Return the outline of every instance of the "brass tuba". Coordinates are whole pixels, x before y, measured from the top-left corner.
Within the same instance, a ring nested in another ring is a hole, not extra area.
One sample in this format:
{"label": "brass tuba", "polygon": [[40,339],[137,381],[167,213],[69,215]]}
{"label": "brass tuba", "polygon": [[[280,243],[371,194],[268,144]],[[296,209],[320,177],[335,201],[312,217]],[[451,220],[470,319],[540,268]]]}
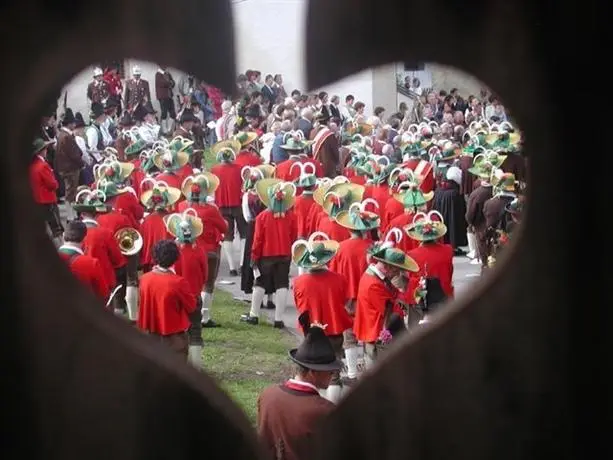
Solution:
{"label": "brass tuba", "polygon": [[117,231],[114,236],[118,243],[122,254],[126,256],[136,255],[143,247],[143,240],[142,235],[135,229],[130,227],[126,227]]}

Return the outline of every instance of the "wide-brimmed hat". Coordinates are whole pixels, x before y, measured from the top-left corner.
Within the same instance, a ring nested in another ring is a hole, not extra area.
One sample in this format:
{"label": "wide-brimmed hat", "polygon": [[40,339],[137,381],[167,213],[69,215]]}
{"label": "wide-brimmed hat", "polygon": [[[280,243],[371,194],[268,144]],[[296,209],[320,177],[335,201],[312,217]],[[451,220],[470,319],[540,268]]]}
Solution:
{"label": "wide-brimmed hat", "polygon": [[64,113],[62,117],[62,123],[63,125],[67,125],[71,124],[75,122],[75,118],[72,109],[68,108],[66,108]]}
{"label": "wide-brimmed hat", "polygon": [[504,192],[511,193],[516,193],[518,184],[515,177],[514,173],[506,173],[499,169],[494,172],[491,179],[491,182],[494,187],[494,193]]}
{"label": "wide-brimmed hat", "polygon": [[380,217],[376,212],[368,211],[366,209],[367,205],[372,204],[377,210],[379,207],[378,202],[370,197],[360,202],[355,202],[350,205],[348,210],[339,212],[335,218],[336,222],[343,227],[355,231],[368,231],[380,227]]}
{"label": "wide-brimmed hat", "polygon": [[342,183],[340,184],[332,185],[325,193],[323,200],[322,206],[325,212],[331,217],[335,217],[340,212],[344,210],[348,210],[352,203],[361,202],[363,198],[365,187],[361,185],[352,183]]}
{"label": "wide-brimmed hat", "polygon": [[255,185],[256,192],[260,200],[275,216],[279,215],[283,215],[294,205],[296,193],[296,186],[290,182],[285,182],[276,178],[266,178],[258,181]]}
{"label": "wide-brimmed hat", "polygon": [[140,155],[141,152],[146,149],[147,145],[147,143],[144,139],[140,138],[138,138],[134,141],[124,149],[124,152],[126,156],[133,156]]}
{"label": "wide-brimmed hat", "polygon": [[238,140],[234,139],[229,139],[218,142],[211,147],[211,151],[216,157],[217,161],[233,161],[241,150],[241,144]]}
{"label": "wide-brimmed hat", "polygon": [[251,132],[243,131],[238,133],[232,138],[239,142],[241,146],[241,148],[243,148],[247,146],[259,138],[256,132]]}
{"label": "wide-brimmed hat", "polygon": [[283,135],[281,148],[287,151],[297,152],[301,152],[305,150],[310,144],[305,141],[302,131],[289,131]]}
{"label": "wide-brimmed hat", "polygon": [[124,112],[121,117],[118,121],[118,125],[124,127],[131,127],[135,125],[134,119],[133,118],[128,111],[124,111]]}
{"label": "wide-brimmed hat", "polygon": [[136,196],[136,192],[132,188],[128,186],[124,186],[120,183],[117,183],[103,176],[95,182],[95,189],[101,190],[103,192],[107,199],[124,193],[132,193]]}
{"label": "wide-brimmed hat", "polygon": [[93,172],[95,180],[97,181],[104,178],[117,184],[123,183],[132,173],[135,167],[134,163],[126,162],[120,162],[113,158],[109,158],[100,163],[93,166]]}
{"label": "wide-brimmed hat", "polygon": [[401,146],[401,153],[404,158],[405,155],[411,158],[417,158],[421,156],[423,149],[418,142],[409,142]]}
{"label": "wide-brimmed hat", "polygon": [[393,194],[393,198],[395,199],[403,205],[405,209],[419,209],[424,206],[434,198],[434,192],[429,192],[425,193],[419,189],[418,183],[407,183],[407,188]]}
{"label": "wide-brimmed hat", "polygon": [[181,115],[179,121],[180,124],[188,122],[196,122],[200,120],[194,115],[194,114],[192,110],[186,109],[181,113]]}
{"label": "wide-brimmed hat", "polygon": [[81,112],[76,112],[74,117],[75,129],[85,127],[86,125],[85,121]]}
{"label": "wide-brimmed hat", "polygon": [[196,240],[203,232],[203,223],[196,211],[192,208],[187,208],[181,213],[175,213],[165,216],[163,220],[166,226],[167,231],[177,239],[180,243],[190,243]]}
{"label": "wide-brimmed hat", "polygon": [[189,156],[184,150],[176,151],[169,148],[156,148],[153,152],[151,159],[157,168],[161,171],[177,171],[189,162]]}
{"label": "wide-brimmed hat", "polygon": [[79,187],[74,201],[71,205],[76,212],[97,213],[105,213],[109,211],[109,207],[105,203],[107,198],[103,191],[99,189],[90,190],[86,185]]}
{"label": "wide-brimmed hat", "polygon": [[45,149],[48,148],[49,145],[53,144],[53,141],[45,141],[41,138],[37,138],[33,141],[32,146],[32,156],[36,155]]}
{"label": "wide-brimmed hat", "polygon": [[446,234],[447,230],[443,217],[438,211],[433,210],[427,213],[420,212],[416,213],[411,224],[405,227],[405,231],[409,237],[417,241],[424,242],[438,240]]}
{"label": "wide-brimmed hat", "polygon": [[291,165],[290,169],[290,173],[296,168],[300,169],[300,174],[298,178],[294,181],[297,187],[311,187],[317,184],[316,167],[314,163],[307,161],[303,162],[297,161]]}
{"label": "wide-brimmed hat", "polygon": [[105,114],[105,112],[103,104],[99,102],[95,101],[91,103],[90,114],[90,119],[96,119],[101,116]]}
{"label": "wide-brimmed hat", "polygon": [[271,178],[274,176],[275,168],[273,165],[267,164],[263,164],[255,166],[244,166],[241,170],[241,176],[243,183],[243,188],[245,191],[254,189],[256,183],[261,179]]}
{"label": "wide-brimmed hat", "polygon": [[403,183],[412,184],[419,184],[419,180],[412,169],[406,167],[400,166],[395,166],[390,172],[388,178],[388,182],[390,194],[397,189],[399,185]]}
{"label": "wide-brimmed hat", "polygon": [[[391,169],[388,169],[391,163],[389,157],[382,155],[368,154],[366,159],[361,165],[356,168],[356,171],[362,174],[367,176],[372,179],[377,178],[382,179],[387,177],[391,171]],[[383,174],[383,178],[381,177]]]}
{"label": "wide-brimmed hat", "polygon": [[197,201],[200,203],[205,203],[207,198],[213,195],[218,187],[220,182],[217,176],[209,172],[202,172],[196,175],[186,177],[181,186],[181,191],[182,193],[188,201]]}
{"label": "wide-brimmed hat", "polygon": [[473,159],[473,165],[467,170],[474,175],[484,179],[489,180],[496,169],[500,167],[506,158],[506,156],[489,151],[484,154],[478,154]]}
{"label": "wide-brimmed hat", "polygon": [[315,232],[306,240],[302,239],[296,240],[293,244],[291,250],[292,256],[292,260],[298,267],[309,269],[317,268],[325,266],[335,255],[339,247],[339,243],[330,239],[324,232]]}
{"label": "wide-brimmed hat", "polygon": [[141,203],[148,209],[165,209],[176,203],[181,198],[181,192],[178,188],[170,187],[165,181],[157,181],[151,178],[145,178],[141,183],[140,188],[143,189],[145,184],[152,184],[151,188],[142,192],[141,197]]}
{"label": "wide-brimmed hat", "polygon": [[435,161],[439,162],[451,162],[460,156],[463,150],[457,145],[449,141],[441,146],[440,154],[436,155]]}
{"label": "wide-brimmed hat", "polygon": [[317,187],[314,191],[313,196],[314,200],[319,206],[323,206],[324,197],[329,188],[333,186],[338,184],[349,183],[349,179],[344,176],[337,176],[332,179],[325,177],[316,179],[316,183]]}
{"label": "wide-brimmed hat", "polygon": [[334,349],[330,340],[325,333],[325,325],[311,324],[309,311],[306,311],[299,316],[298,320],[302,328],[304,335],[304,339],[298,347],[289,351],[289,356],[291,360],[300,366],[314,371],[331,372],[340,370],[343,366],[342,362],[337,359]]}
{"label": "wide-brimmed hat", "polygon": [[506,130],[501,130],[488,134],[485,138],[485,142],[490,148],[495,149],[499,149],[502,151],[506,151],[513,152],[519,149],[521,142],[521,135],[516,132],[510,132]]}
{"label": "wide-brimmed hat", "polygon": [[399,268],[404,271],[417,272],[419,271],[419,267],[415,260],[413,259],[401,250],[397,248],[393,247],[384,242],[371,246],[367,252],[371,258],[377,261]]}

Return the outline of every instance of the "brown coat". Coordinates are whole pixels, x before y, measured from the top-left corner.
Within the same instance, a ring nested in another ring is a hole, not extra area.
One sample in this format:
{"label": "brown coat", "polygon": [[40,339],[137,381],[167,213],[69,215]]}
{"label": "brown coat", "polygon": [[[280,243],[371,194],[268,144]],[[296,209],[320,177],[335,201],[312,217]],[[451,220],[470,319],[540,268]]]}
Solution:
{"label": "brown coat", "polygon": [[172,99],[173,94],[173,90],[175,83],[170,73],[169,72],[163,73],[158,71],[155,75],[155,83],[156,99],[159,100],[168,99]]}
{"label": "brown coat", "polygon": [[[317,159],[322,163],[323,169],[323,175],[329,178],[333,178],[340,174],[339,155],[339,141],[335,135],[331,135],[322,143]],[[310,136],[310,141],[314,140],[320,129],[312,129]]]}
{"label": "brown coat", "polygon": [[304,460],[312,458],[308,452],[310,441],[316,429],[321,423],[335,408],[334,404],[316,394],[302,392],[288,388],[283,385],[275,385],[264,390],[258,400],[258,410],[257,421],[259,434],[267,454],[265,458],[279,460]]}
{"label": "brown coat", "polygon": [[67,173],[80,170],[84,165],[82,157],[82,152],[75,140],[74,135],[62,129],[58,130],[57,140],[55,162],[56,168],[59,173]]}
{"label": "brown coat", "polygon": [[485,217],[483,213],[483,207],[486,201],[492,197],[492,186],[479,186],[470,194],[467,205],[466,220],[469,226],[474,227],[475,231],[479,232],[486,230],[486,224]]}
{"label": "brown coat", "polygon": [[178,126],[175,130],[173,134],[173,138],[174,137],[180,136],[188,139],[193,141],[194,139],[193,135],[191,132],[187,131],[180,126]]}

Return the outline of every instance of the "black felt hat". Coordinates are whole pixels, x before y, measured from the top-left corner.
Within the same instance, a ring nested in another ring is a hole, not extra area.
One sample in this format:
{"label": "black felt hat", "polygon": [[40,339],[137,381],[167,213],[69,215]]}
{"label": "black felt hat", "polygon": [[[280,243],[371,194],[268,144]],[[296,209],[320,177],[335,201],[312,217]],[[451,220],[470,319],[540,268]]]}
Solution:
{"label": "black felt hat", "polygon": [[65,125],[71,124],[75,122],[75,117],[71,108],[66,108],[65,112],[63,115],[62,120],[62,124]]}
{"label": "black felt hat", "polygon": [[180,117],[179,123],[194,122],[198,121],[198,120],[191,110],[187,109],[184,109]]}
{"label": "black felt hat", "polygon": [[152,104],[149,100],[148,102],[147,102],[143,105],[144,113],[147,114],[155,114],[157,113]]}
{"label": "black felt hat", "polygon": [[422,308],[424,311],[431,312],[436,309],[439,305],[447,300],[447,297],[443,289],[439,278],[431,277],[427,277],[425,281],[426,283],[426,295],[424,299],[422,299]]}
{"label": "black felt hat", "polygon": [[74,116],[75,129],[76,128],[80,128],[85,126],[86,125],[82,114],[79,112],[77,112]]}
{"label": "black felt hat", "polygon": [[130,127],[135,125],[135,123],[132,117],[128,111],[124,111],[124,112],[118,122],[118,125],[124,127]]}
{"label": "black felt hat", "polygon": [[91,106],[90,117],[90,118],[95,119],[101,116],[105,113],[104,106],[99,102],[92,102]]}
{"label": "black felt hat", "polygon": [[341,369],[342,363],[336,357],[332,344],[326,335],[323,328],[316,325],[311,325],[309,312],[304,312],[298,319],[303,329],[305,336],[303,341],[298,348],[289,351],[289,356],[292,361],[305,368],[316,371],[335,371]]}

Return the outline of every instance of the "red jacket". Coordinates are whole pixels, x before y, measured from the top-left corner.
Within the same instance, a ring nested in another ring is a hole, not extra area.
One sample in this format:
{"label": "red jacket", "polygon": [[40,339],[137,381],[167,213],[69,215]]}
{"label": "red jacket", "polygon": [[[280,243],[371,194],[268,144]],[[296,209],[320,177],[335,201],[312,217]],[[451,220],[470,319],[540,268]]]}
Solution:
{"label": "red jacket", "polygon": [[385,228],[382,224],[381,228],[385,233],[393,219],[400,215],[404,213],[404,207],[402,203],[401,203],[392,196],[387,200],[386,204],[381,216],[382,223],[385,222]]}
{"label": "red jacket", "polygon": [[207,255],[203,248],[197,244],[179,244],[180,252],[180,257],[174,267],[177,275],[181,275],[186,279],[190,286],[191,291],[194,296],[199,296],[203,289],[208,273]]}
{"label": "red jacket", "polygon": [[114,210],[107,213],[97,215],[96,219],[100,226],[104,227],[110,230],[113,235],[114,236],[117,231],[123,228],[130,227],[133,225],[131,219],[127,215]]}
{"label": "red jacket", "polygon": [[319,227],[319,223],[321,219],[327,217],[327,213],[323,210],[324,209],[317,204],[311,208],[307,217],[307,226],[312,232],[317,231]]}
{"label": "red jacket", "polygon": [[217,165],[216,165],[211,169],[211,173],[215,174],[219,179],[220,183],[215,193],[215,203],[219,208],[228,207],[241,207],[242,191],[242,185],[241,168],[238,164],[232,163],[222,163]]}
{"label": "red jacket", "polygon": [[296,197],[294,207],[293,205],[293,210],[296,216],[297,234],[299,238],[307,239],[314,230],[311,226],[311,222],[309,220],[310,211],[314,208],[318,208],[318,204],[314,201],[312,192]]}
{"label": "red jacket", "polygon": [[120,251],[118,241],[114,238],[114,234],[107,228],[101,226],[94,221],[95,226],[90,226],[89,221],[84,221],[88,227],[86,236],[83,242],[83,249],[86,255],[96,258],[99,263],[107,284],[111,289],[115,287],[117,283],[115,270],[126,265],[127,260]]}
{"label": "red jacket", "polygon": [[190,203],[183,201],[178,204],[178,210],[182,213],[188,208],[193,208],[203,223],[203,232],[197,240],[198,244],[204,249],[205,253],[211,252],[215,252],[223,239],[224,235],[228,230],[228,224],[221,214],[219,210],[216,206],[208,204]]}
{"label": "red jacket", "polygon": [[138,327],[142,330],[161,335],[168,335],[187,331],[190,325],[189,315],[196,309],[196,299],[192,292],[188,281],[184,278],[171,272],[165,273],[152,271],[143,275],[140,280],[139,295],[139,313],[137,323]]}
{"label": "red jacket", "polygon": [[114,76],[110,72],[106,71],[103,76],[103,80],[107,83],[108,90],[110,95],[115,96],[121,96],[122,92],[123,85],[122,84],[121,79],[118,75]]}
{"label": "red jacket", "polygon": [[146,176],[145,172],[141,168],[141,162],[140,158],[136,158],[138,159],[131,160],[130,163],[134,164],[134,169],[129,177],[129,181],[131,186],[139,198],[141,195],[141,190],[140,186],[142,181],[144,180]]}
{"label": "red jacket", "polygon": [[393,311],[400,313],[395,307],[398,295],[398,291],[394,288],[389,286],[377,276],[366,271],[360,279],[356,306],[356,310],[353,329],[357,340],[366,343],[371,343],[376,342],[384,326],[386,307],[389,301],[393,306]]}
{"label": "red jacket", "polygon": [[50,204],[57,203],[57,195],[56,193],[59,186],[51,167],[41,156],[36,156],[30,165],[29,170],[29,176],[30,184],[34,201],[38,204]]}
{"label": "red jacket", "polygon": [[391,222],[388,223],[386,230],[387,231],[394,227],[399,228],[402,232],[402,240],[396,243],[396,247],[406,253],[407,253],[418,246],[419,242],[409,237],[405,231],[405,227],[413,222],[413,219],[415,214],[411,212],[406,212],[405,213],[403,209],[403,213],[394,218]]}
{"label": "red jacket", "polygon": [[314,164],[315,166],[315,174],[317,178],[321,178],[324,177],[324,169],[322,164],[319,160],[312,158],[308,157],[310,158],[301,158],[300,162],[307,163],[309,162]]}
{"label": "red jacket", "polygon": [[351,233],[347,228],[343,227],[334,220],[333,220],[327,215],[319,219],[316,231],[320,231],[324,233],[331,239],[340,242],[344,241],[351,238]]}
{"label": "red jacket", "polygon": [[407,254],[416,261],[420,268],[419,274],[411,274],[411,282],[407,291],[409,295],[413,295],[416,288],[419,277],[424,276],[435,277],[440,280],[441,286],[446,295],[450,298],[454,298],[453,273],[453,258],[454,252],[451,245],[437,242],[428,244],[421,244]]}
{"label": "red jacket", "polygon": [[275,177],[288,182],[293,182],[300,177],[300,167],[295,167],[292,169],[293,164],[301,162],[299,160],[290,158],[279,163],[275,170]]}
{"label": "red jacket", "polygon": [[59,253],[62,260],[68,263],[70,269],[74,276],[83,284],[89,287],[94,293],[97,296],[106,303],[107,299],[110,294],[111,289],[107,284],[101,267],[98,260],[90,256],[76,254],[71,260],[71,255],[60,251]]}
{"label": "red jacket", "polygon": [[353,299],[357,299],[359,282],[361,278],[368,266],[366,250],[372,245],[372,241],[368,239],[352,238],[342,241],[336,254],[330,262],[330,270],[340,274],[347,280],[348,298]]}
{"label": "red jacket", "polygon": [[349,178],[349,180],[350,182],[356,184],[365,186],[366,184],[366,177],[364,176],[358,175],[354,175]]}
{"label": "red jacket", "polygon": [[274,217],[271,211],[266,209],[257,216],[255,222],[255,228],[251,252],[251,259],[255,264],[263,257],[281,256],[286,257],[291,257],[291,247],[293,243],[297,238],[296,216],[290,209],[283,217]]}
{"label": "red jacket", "polygon": [[326,325],[325,332],[327,336],[339,335],[352,326],[352,320],[344,306],[348,300],[347,282],[343,276],[331,271],[325,270],[301,275],[293,280],[293,289],[295,302],[299,315],[308,310],[310,314],[310,321]]}
{"label": "red jacket", "polygon": [[386,223],[384,219],[384,212],[386,205],[387,201],[391,198],[393,199],[389,192],[389,187],[386,183],[379,185],[367,185],[364,191],[363,200],[369,198],[374,199],[378,203],[379,207],[378,209],[373,209],[375,205],[367,205],[369,210],[371,210],[379,215],[381,219],[381,225],[384,229],[386,227]]}
{"label": "red jacket", "polygon": [[140,222],[143,217],[144,209],[137,197],[133,194],[129,192],[125,192],[113,197],[109,200],[109,204],[112,206],[113,210],[117,211],[127,216],[130,220],[132,227],[138,230],[140,226]]}
{"label": "red jacket", "polygon": [[166,183],[170,187],[176,188],[180,190],[181,188],[183,178],[181,176],[178,171],[174,173],[165,172],[161,173],[157,176],[155,178],[156,181],[162,181]]}
{"label": "red jacket", "polygon": [[140,230],[143,240],[143,246],[140,252],[140,262],[141,266],[149,266],[153,265],[153,248],[156,243],[162,240],[174,238],[169,234],[163,219],[166,214],[157,211],[148,215],[142,222]]}
{"label": "red jacket", "polygon": [[234,164],[238,165],[241,169],[245,166],[257,166],[262,164],[262,158],[254,152],[250,151],[241,151],[234,160]]}

